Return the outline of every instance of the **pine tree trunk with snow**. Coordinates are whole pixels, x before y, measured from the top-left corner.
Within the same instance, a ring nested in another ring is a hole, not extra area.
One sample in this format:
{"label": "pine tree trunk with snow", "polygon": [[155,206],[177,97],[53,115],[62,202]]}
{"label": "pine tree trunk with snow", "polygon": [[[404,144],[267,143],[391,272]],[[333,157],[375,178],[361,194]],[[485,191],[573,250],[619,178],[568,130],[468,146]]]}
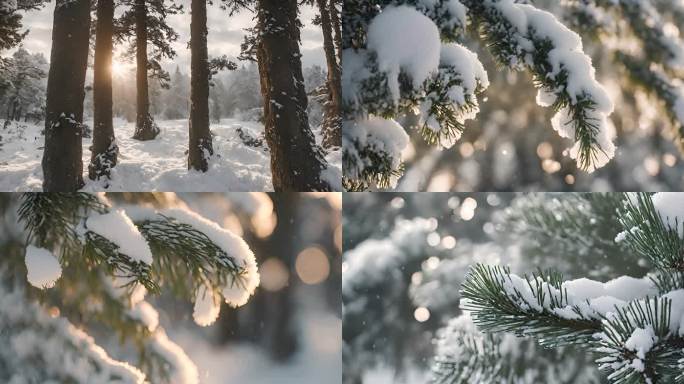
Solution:
{"label": "pine tree trunk with snow", "polygon": [[321,172],[327,165],[325,160],[309,126],[307,112],[307,98],[304,86],[299,42],[300,36],[297,5],[297,0],[258,0],[258,27],[261,33],[257,50],[262,94],[264,101],[264,114],[266,137],[270,149],[273,187],[277,191],[295,191],[330,190],[328,183],[321,179]]}
{"label": "pine tree trunk with snow", "polygon": [[136,127],[133,138],[139,140],[145,141],[155,139],[159,133],[159,129],[154,122],[149,111],[148,76],[147,71],[148,67],[147,44],[148,35],[147,28],[147,5],[145,0],[135,0],[136,42],[136,64],[137,106]]}
{"label": "pine tree trunk with snow", "polygon": [[323,126],[323,146],[327,148],[337,147],[341,147],[342,142],[340,110],[341,102],[341,87],[340,68],[336,54],[333,32],[333,26],[328,0],[316,0],[321,18],[321,26],[323,34],[324,49],[326,57],[327,67],[327,84],[329,101],[326,106],[326,114]]}
{"label": "pine tree trunk with snow", "polygon": [[188,168],[204,172],[208,171],[208,160],[213,154],[213,149],[210,128],[208,98],[209,100],[209,80],[210,74],[209,70],[207,44],[207,19],[206,0],[192,0],[191,9],[191,38],[190,42],[191,54],[191,99],[189,129],[189,139]]}
{"label": "pine tree trunk with snow", "polygon": [[45,128],[45,146],[42,163],[44,177],[43,186],[44,191],[75,191],[83,187],[82,143],[84,90],[88,53],[90,17],[90,0],[58,0],[55,7],[52,40],[52,47],[47,92]]}
{"label": "pine tree trunk with snow", "polygon": [[113,129],[112,94],[112,48],[114,5],[113,0],[99,0],[97,6],[97,18],[94,75],[94,93],[93,97],[94,119],[92,153],[89,168],[89,179],[96,180],[103,177],[109,178],[111,169],[116,165],[118,150]]}

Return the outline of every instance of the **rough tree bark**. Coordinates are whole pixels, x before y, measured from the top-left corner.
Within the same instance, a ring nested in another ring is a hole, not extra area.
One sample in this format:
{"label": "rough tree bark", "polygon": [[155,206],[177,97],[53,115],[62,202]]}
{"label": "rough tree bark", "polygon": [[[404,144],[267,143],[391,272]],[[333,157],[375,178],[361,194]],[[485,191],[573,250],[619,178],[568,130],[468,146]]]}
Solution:
{"label": "rough tree bark", "polygon": [[264,114],[266,137],[270,149],[271,157],[272,182],[275,191],[296,191],[331,190],[330,185],[321,178],[321,173],[327,166],[326,162],[309,126],[307,112],[307,98],[304,86],[299,43],[299,32],[297,8],[297,0],[258,0],[258,27],[261,34],[258,42],[257,53],[260,74],[261,90],[264,102]]}
{"label": "rough tree bark", "polygon": [[326,114],[323,126],[323,146],[327,148],[337,147],[341,147],[342,141],[340,108],[341,104],[341,88],[340,67],[338,63],[333,35],[333,25],[331,19],[331,11],[328,0],[316,0],[321,18],[321,24],[324,40],[324,49],[326,57],[328,75],[327,76],[328,99],[326,107]]}
{"label": "rough tree bark", "polygon": [[57,0],[54,13],[50,67],[48,78],[45,127],[45,146],[42,163],[44,177],[43,186],[44,191],[75,191],[83,187],[82,140],[82,131],[83,105],[85,93],[84,88],[89,46],[90,8],[90,0]]}
{"label": "rough tree bark", "polygon": [[117,164],[118,148],[116,144],[113,126],[112,97],[112,49],[114,4],[113,0],[98,0],[94,68],[94,82],[93,97],[94,119],[92,152],[89,168],[89,179],[96,180],[103,177],[109,178],[111,169]]}
{"label": "rough tree bark", "polygon": [[337,4],[339,0],[329,0],[329,5],[330,15],[332,23],[334,35],[334,39],[337,50],[337,55],[340,61],[342,56],[342,45],[340,15],[337,9]]}
{"label": "rough tree bark", "polygon": [[148,78],[147,69],[148,65],[147,48],[147,6],[145,0],[135,0],[136,38],[136,62],[137,110],[136,127],[133,138],[139,140],[152,140],[156,138],[159,133],[159,129],[154,122],[149,112]]}
{"label": "rough tree bark", "polygon": [[192,0],[191,7],[191,101],[189,127],[189,137],[188,168],[206,172],[208,168],[208,159],[213,153],[212,141],[210,129],[208,100],[209,96],[209,70],[207,44],[207,19],[206,0]]}

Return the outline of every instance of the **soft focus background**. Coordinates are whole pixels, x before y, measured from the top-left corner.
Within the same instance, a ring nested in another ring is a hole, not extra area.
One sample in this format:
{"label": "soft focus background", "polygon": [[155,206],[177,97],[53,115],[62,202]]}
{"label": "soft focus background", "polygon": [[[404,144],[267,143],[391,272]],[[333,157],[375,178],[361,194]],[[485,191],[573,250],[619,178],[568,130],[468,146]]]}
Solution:
{"label": "soft focus background", "polygon": [[[172,340],[178,344],[199,368],[201,383],[213,384],[224,383],[322,383],[341,376],[341,318],[340,307],[341,249],[341,193],[322,194],[288,193],[273,194],[253,193],[191,193],[185,194],[163,193],[111,193],[106,195],[115,205],[123,203],[144,204],[158,206],[185,206],[242,236],[257,256],[262,283],[247,305],[236,310],[223,303],[218,321],[205,329],[196,325],[192,318],[193,304],[186,300],[180,300],[165,289],[160,297],[148,296],[149,301],[160,313],[160,322]],[[5,254],[15,248],[22,252],[23,240],[17,226],[14,210],[19,194],[0,194],[0,210],[3,214],[0,223],[0,250]],[[102,326],[87,330],[114,358],[136,362],[136,355],[130,343],[121,345],[117,333]],[[0,267],[7,268],[0,257]]]}
{"label": "soft focus background", "polygon": [[[622,229],[614,212],[623,200],[623,194],[541,193],[349,193],[344,195],[343,221],[344,245],[342,287],[343,309],[343,360],[345,384],[415,383],[429,381],[441,328],[461,314],[459,289],[470,266],[476,263],[508,265],[514,273],[529,274],[541,268],[561,271],[565,280],[583,277],[604,281],[623,275],[643,277],[647,270],[644,261],[627,257],[631,253],[613,240]],[[501,360],[493,363],[510,366],[517,383],[593,383],[606,381],[596,369],[591,355],[569,348],[543,351],[533,340],[505,337],[500,346],[505,353]],[[457,351],[460,345],[447,346]]]}

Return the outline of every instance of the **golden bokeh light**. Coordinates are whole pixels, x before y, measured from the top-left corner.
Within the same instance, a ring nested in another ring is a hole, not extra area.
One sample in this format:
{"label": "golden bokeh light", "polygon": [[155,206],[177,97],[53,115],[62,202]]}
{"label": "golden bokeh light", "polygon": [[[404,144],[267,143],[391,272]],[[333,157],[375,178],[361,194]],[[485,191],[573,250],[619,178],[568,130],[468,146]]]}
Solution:
{"label": "golden bokeh light", "polygon": [[418,307],[414,312],[414,318],[419,322],[424,322],[430,319],[430,312],[427,308],[423,307]]}
{"label": "golden bokeh light", "polygon": [[273,292],[281,290],[289,284],[289,272],[287,266],[279,259],[271,257],[263,262],[260,267],[260,286],[265,290]]}
{"label": "golden bokeh light", "polygon": [[301,251],[296,258],[295,267],[297,274],[302,282],[309,285],[319,284],[327,279],[330,273],[330,263],[326,254],[320,247],[312,246]]}

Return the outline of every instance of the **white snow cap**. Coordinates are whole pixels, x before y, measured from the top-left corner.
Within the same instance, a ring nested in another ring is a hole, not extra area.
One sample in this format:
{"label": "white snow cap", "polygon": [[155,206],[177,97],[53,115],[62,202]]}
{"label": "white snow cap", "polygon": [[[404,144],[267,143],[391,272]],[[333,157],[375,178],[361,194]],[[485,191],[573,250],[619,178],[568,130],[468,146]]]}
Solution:
{"label": "white snow cap", "polygon": [[141,301],[136,304],[127,312],[130,317],[141,322],[147,327],[149,331],[153,331],[157,329],[159,325],[159,315],[156,309],[149,304],[149,303],[145,301]]}
{"label": "white snow cap", "polygon": [[[594,119],[598,130],[595,138],[597,149],[595,158],[591,159],[587,171],[591,172],[603,166],[614,157],[615,147],[613,143],[614,129],[607,118],[614,110],[613,102],[605,89],[595,80],[595,71],[590,57],[584,53],[580,36],[559,22],[554,15],[526,4],[519,4],[511,0],[486,0],[485,3],[498,9],[507,20],[517,29],[519,43],[529,58],[535,49],[530,38],[548,40],[554,45],[548,54],[548,63],[552,68],[548,76],[553,79],[564,71],[567,76],[567,84],[564,91],[568,94],[572,103],[576,104],[579,99],[588,98],[595,102],[595,110],[590,112],[588,118]],[[564,108],[553,117],[552,125],[561,137],[575,139],[575,126],[568,109]],[[557,97],[554,93],[564,90],[552,90],[540,90],[537,96],[537,101],[540,106],[550,106],[555,102]],[[570,151],[571,158],[578,159],[579,153],[579,141]]]}
{"label": "white snow cap", "polygon": [[204,327],[213,324],[219,316],[220,306],[213,294],[213,292],[205,287],[203,287],[198,290],[195,301],[193,316],[195,322],[199,325]]}
{"label": "white snow cap", "polygon": [[[510,278],[503,282],[505,293],[519,305],[523,310],[533,312],[540,312],[545,309],[560,317],[568,319],[578,319],[581,315],[586,318],[600,319],[613,313],[625,306],[630,302],[649,296],[653,297],[657,295],[658,291],[652,281],[647,277],[639,279],[626,276],[622,276],[604,283],[584,278],[563,282],[561,288],[566,291],[567,306],[560,308],[552,308],[550,297],[553,296],[560,300],[561,291],[538,278],[534,280],[527,280],[511,273]],[[536,287],[541,287],[543,291],[547,293],[541,306],[533,294]],[[575,311],[576,307],[580,314]]]}
{"label": "white snow cap", "polygon": [[172,371],[169,379],[171,384],[199,384],[199,374],[198,369],[182,348],[170,340],[163,329],[158,329],[154,334],[153,339],[150,343],[150,346],[167,361],[170,363],[170,367]]}
{"label": "white snow cap", "polygon": [[[350,138],[356,139],[361,147],[369,147],[377,151],[386,153],[390,160],[392,169],[397,169],[401,163],[402,159],[402,153],[409,144],[410,139],[404,128],[392,119],[387,119],[371,116],[366,119],[362,118],[357,119],[351,124],[345,124],[345,139]],[[346,148],[350,149],[354,146],[350,144]],[[360,159],[359,163],[363,162]]]}
{"label": "white snow cap", "polygon": [[652,196],[652,200],[655,208],[664,224],[678,233],[681,238],[684,238],[684,197],[681,193],[673,192],[660,192]]}
{"label": "white snow cap", "polygon": [[32,245],[28,245],[26,249],[25,262],[28,271],[27,276],[28,281],[34,286],[41,289],[50,288],[54,286],[57,280],[61,277],[62,269],[60,264],[56,257],[49,251],[45,249],[36,247]]}
{"label": "white snow cap", "polygon": [[222,291],[224,298],[229,305],[236,307],[246,304],[249,298],[259,284],[260,279],[254,254],[244,240],[230,231],[223,228],[214,222],[207,219],[194,212],[176,208],[164,210],[160,213],[175,219],[182,223],[189,225],[201,232],[205,234],[208,238],[236,261],[237,265],[245,268],[245,273],[241,276],[239,280],[231,280]]}
{"label": "white snow cap", "polygon": [[104,237],[119,247],[119,252],[128,256],[135,261],[151,265],[153,261],[152,253],[147,242],[132,221],[123,210],[114,210],[105,214],[98,214],[88,217],[86,223],[86,227],[91,231],[99,235]]}
{"label": "white snow cap", "polygon": [[401,70],[411,78],[414,88],[420,87],[430,74],[437,70],[439,63],[441,43],[438,28],[432,20],[415,9],[408,6],[389,6],[373,19],[368,27],[367,40],[368,49],[377,53],[377,57],[379,69],[388,74],[388,85],[396,102],[400,95],[398,78]]}

